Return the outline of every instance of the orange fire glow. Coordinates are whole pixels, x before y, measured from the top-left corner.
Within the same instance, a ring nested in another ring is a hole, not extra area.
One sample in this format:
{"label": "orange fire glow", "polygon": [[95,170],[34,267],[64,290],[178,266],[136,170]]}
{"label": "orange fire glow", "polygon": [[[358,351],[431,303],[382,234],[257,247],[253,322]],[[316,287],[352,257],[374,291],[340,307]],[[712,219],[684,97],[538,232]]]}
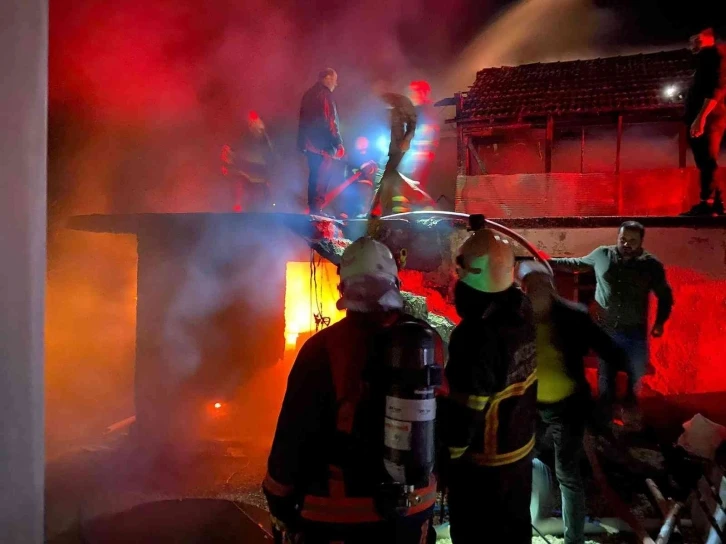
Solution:
{"label": "orange fire glow", "polygon": [[336,303],[339,297],[338,292],[338,278],[335,265],[329,262],[322,262],[316,264],[314,277],[309,262],[288,262],[286,268],[285,315],[285,339],[287,350],[295,349],[299,336],[316,330],[315,313],[330,320],[329,324],[333,324],[344,317],[345,313],[336,308]]}

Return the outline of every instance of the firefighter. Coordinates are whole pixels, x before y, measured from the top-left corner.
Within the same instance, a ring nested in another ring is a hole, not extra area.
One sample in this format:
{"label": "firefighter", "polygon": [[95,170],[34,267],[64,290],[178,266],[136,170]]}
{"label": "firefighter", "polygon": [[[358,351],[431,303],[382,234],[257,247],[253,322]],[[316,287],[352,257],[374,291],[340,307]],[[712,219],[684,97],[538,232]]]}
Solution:
{"label": "firefighter", "polygon": [[531,304],[514,282],[514,255],[509,243],[491,230],[483,228],[475,231],[463,244],[457,258],[457,272],[460,278],[455,287],[455,305],[461,321],[452,333],[445,376],[450,392],[440,402],[439,422],[441,431],[442,455],[448,455],[449,462],[444,464],[448,483],[452,543],[486,542],[514,544],[531,543],[530,501],[532,488],[532,457],[537,421],[536,394],[535,331]]}
{"label": "firefighter", "polygon": [[[273,527],[289,541],[301,540],[307,544],[335,542],[354,543],[423,543],[435,536],[430,522],[436,497],[436,484],[432,475],[435,451],[433,431],[436,403],[433,397],[436,369],[441,379],[444,343],[426,323],[404,313],[396,262],[387,246],[366,236],[351,244],[343,253],[339,270],[341,295],[337,308],[348,310],[345,318],[314,335],[304,344],[292,367],[269,459],[263,489],[269,505]],[[407,365],[416,367],[414,373],[403,370]]]}

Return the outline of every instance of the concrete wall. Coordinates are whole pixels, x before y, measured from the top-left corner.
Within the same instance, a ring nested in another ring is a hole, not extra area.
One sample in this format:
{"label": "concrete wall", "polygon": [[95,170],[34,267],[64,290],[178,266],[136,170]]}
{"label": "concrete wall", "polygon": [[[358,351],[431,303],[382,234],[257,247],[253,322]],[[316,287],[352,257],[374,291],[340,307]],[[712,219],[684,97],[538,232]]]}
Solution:
{"label": "concrete wall", "polygon": [[0,137],[0,253],[3,257],[3,280],[0,284],[0,344],[2,351],[0,366],[0,542],[7,544],[32,544],[43,542],[43,316],[45,261],[46,205],[47,6],[46,0],[7,0],[0,4],[0,46],[0,103],[3,109],[3,120]]}
{"label": "concrete wall", "polygon": [[457,177],[456,211],[467,213],[481,213],[490,218],[563,217],[576,216],[674,216],[687,209],[698,200],[698,171],[693,168],[633,170],[618,174],[610,173],[574,173],[494,174],[479,176],[461,176]]}

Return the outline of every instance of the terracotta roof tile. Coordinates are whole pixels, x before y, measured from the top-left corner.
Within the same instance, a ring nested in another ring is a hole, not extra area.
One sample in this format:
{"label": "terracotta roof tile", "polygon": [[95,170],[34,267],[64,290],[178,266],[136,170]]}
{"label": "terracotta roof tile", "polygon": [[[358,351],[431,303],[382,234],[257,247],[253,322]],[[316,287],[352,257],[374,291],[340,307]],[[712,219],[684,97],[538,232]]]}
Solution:
{"label": "terracotta roof tile", "polygon": [[[564,62],[530,64],[513,67],[490,68],[479,71],[474,83],[466,95],[459,119],[514,120],[537,116],[582,113],[633,112],[646,110],[679,108],[682,102],[681,94],[686,90],[694,71],[693,57],[687,49],[673,51]],[[675,85],[679,92],[673,97],[667,97],[663,91],[670,85]]]}

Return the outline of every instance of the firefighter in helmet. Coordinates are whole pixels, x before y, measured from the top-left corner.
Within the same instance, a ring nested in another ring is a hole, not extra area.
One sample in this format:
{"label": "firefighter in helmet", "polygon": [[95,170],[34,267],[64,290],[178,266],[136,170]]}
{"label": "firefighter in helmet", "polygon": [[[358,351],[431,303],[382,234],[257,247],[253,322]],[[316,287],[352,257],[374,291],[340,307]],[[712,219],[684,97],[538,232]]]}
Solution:
{"label": "firefighter in helmet", "polygon": [[536,401],[535,331],[531,305],[525,295],[513,283],[515,258],[508,241],[491,230],[485,228],[475,231],[463,244],[457,258],[458,281],[455,287],[455,305],[461,321],[452,333],[449,346],[449,358],[445,372],[450,394],[440,399],[439,426],[441,430],[442,456],[449,456],[443,464],[449,491],[449,502],[452,542],[456,544],[481,541],[484,532],[487,542],[518,544],[531,542],[530,502],[532,485],[532,450],[534,446],[537,414]]}
{"label": "firefighter in helmet", "polygon": [[343,253],[339,269],[341,297],[337,308],[348,310],[345,318],[315,334],[304,344],[292,367],[268,463],[268,471],[263,484],[277,538],[295,541],[298,537],[307,544],[335,542],[419,543],[436,536],[430,524],[437,489],[433,475],[434,453],[435,386],[441,380],[444,347],[439,336],[424,322],[404,313],[396,262],[387,246],[366,236],[352,243]]}

